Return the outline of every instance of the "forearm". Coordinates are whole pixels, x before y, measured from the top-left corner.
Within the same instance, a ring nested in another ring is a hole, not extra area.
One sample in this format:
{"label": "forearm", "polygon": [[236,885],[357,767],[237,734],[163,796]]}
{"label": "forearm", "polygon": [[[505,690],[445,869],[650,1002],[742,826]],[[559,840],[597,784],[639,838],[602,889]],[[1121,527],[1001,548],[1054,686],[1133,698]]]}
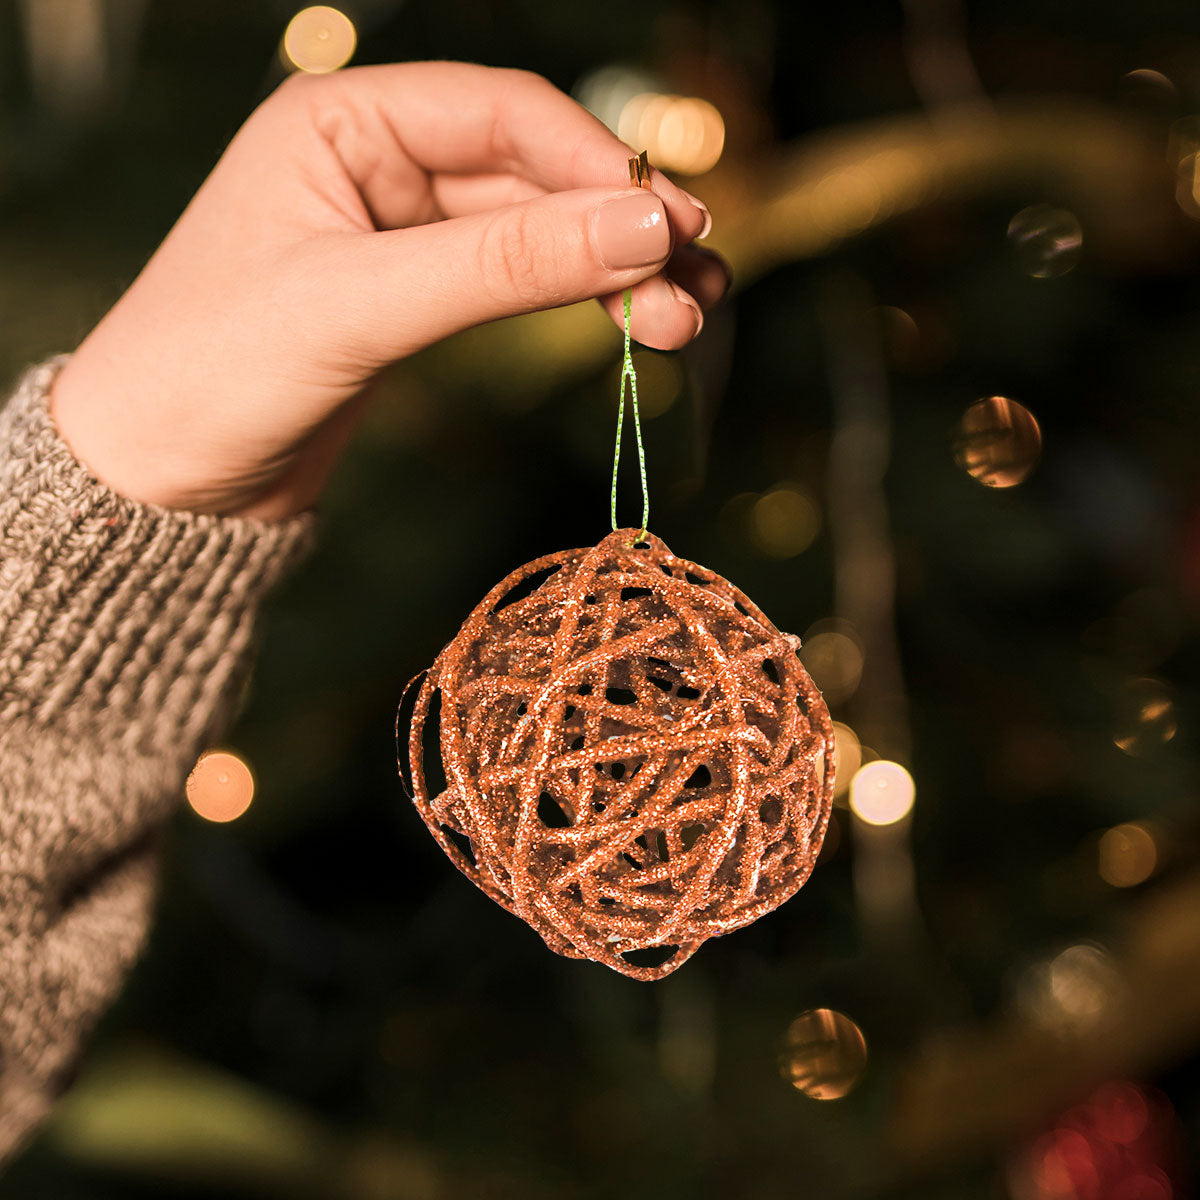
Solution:
{"label": "forearm", "polygon": [[51,1103],[96,1017],[112,999],[142,943],[154,890],[154,835],[175,804],[191,764],[231,716],[249,665],[255,612],[261,598],[312,541],[311,516],[276,524],[195,514],[136,503],[104,487],[74,458],[48,416],[46,394],[60,359],[28,372],[0,417],[0,1159],[12,1151]]}

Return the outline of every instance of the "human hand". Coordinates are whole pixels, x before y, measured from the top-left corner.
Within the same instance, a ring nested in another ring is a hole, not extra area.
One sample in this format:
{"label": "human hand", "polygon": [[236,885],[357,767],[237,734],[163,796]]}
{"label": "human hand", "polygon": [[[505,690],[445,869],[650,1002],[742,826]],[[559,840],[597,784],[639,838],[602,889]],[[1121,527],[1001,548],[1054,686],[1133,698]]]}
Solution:
{"label": "human hand", "polygon": [[72,451],[110,487],[135,499],[178,508],[279,520],[311,506],[363,411],[369,383],[385,366],[459,330],[497,318],[599,297],[617,322],[622,321],[621,290],[633,286],[633,336],[651,347],[678,348],[700,331],[700,309],[722,296],[729,278],[718,256],[687,244],[707,231],[707,210],[656,170],[652,194],[622,186],[630,150],[580,106],[536,75],[464,64],[431,62],[357,68],[324,77],[295,76],[253,112],[139,277],[67,362],[54,383],[50,410]]}

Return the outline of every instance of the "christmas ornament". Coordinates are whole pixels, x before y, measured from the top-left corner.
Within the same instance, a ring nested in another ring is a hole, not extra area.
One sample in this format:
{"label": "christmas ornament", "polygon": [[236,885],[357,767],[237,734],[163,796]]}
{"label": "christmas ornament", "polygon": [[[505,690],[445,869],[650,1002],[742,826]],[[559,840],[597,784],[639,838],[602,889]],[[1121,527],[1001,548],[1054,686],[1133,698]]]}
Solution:
{"label": "christmas ornament", "polygon": [[[556,953],[599,962],[638,980],[660,979],[685,962],[705,940],[748,924],[792,896],[812,871],[829,817],[833,786],[833,732],[826,705],[798,659],[799,638],[780,632],[749,598],[721,576],[676,555],[646,529],[648,502],[629,335],[630,296],[625,294],[625,351],[612,492],[613,532],[595,546],[547,555],[513,572],[484,597],[426,674],[417,694],[407,741],[412,800],[429,830],[458,868],[499,904],[527,921]],[[616,482],[626,379],[630,381],[643,491],[642,529],[616,528]],[[437,735],[446,786],[434,795],[424,761],[427,728]]]}

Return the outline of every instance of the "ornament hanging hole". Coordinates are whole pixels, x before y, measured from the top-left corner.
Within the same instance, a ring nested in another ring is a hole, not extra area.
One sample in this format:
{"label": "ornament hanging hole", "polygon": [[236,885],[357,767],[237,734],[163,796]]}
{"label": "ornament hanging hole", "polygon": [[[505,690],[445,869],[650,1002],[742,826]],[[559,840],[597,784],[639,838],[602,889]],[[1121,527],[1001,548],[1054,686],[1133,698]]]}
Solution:
{"label": "ornament hanging hole", "polygon": [[561,569],[562,564],[553,564],[533,572],[517,583],[496,602],[491,611],[493,616],[510,605],[526,599],[539,589],[542,585]]}
{"label": "ornament hanging hole", "polygon": [[447,824],[441,824],[441,830],[473,868],[478,865],[471,841],[467,836]]}
{"label": "ornament hanging hole", "polygon": [[663,966],[673,958],[679,949],[678,945],[645,947],[621,952],[621,957],[632,966],[637,967],[655,969]]}
{"label": "ornament hanging hole", "polygon": [[777,686],[780,684],[780,676],[777,668],[771,659],[765,659],[762,665],[762,669],[769,679]]}
{"label": "ornament hanging hole", "polygon": [[442,692],[439,687],[433,693],[430,699],[421,738],[422,750],[421,770],[430,795],[436,796],[446,791],[447,779],[442,755],[441,740]]}
{"label": "ornament hanging hole", "polygon": [[548,792],[543,791],[539,797],[537,813],[542,824],[549,828],[566,828],[571,826],[572,822],[561,804]]}

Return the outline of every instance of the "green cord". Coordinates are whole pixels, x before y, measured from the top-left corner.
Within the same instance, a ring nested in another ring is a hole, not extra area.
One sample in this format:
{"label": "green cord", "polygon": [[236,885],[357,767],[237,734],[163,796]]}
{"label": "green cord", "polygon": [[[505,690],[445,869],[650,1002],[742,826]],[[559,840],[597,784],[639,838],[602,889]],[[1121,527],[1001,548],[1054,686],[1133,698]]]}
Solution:
{"label": "green cord", "polygon": [[648,525],[649,504],[645,460],[638,402],[636,372],[633,365],[631,351],[631,288],[624,291],[624,351],[621,378],[611,494],[611,518],[613,531],[618,529],[616,509],[618,472],[625,401],[625,383],[628,378],[633,409],[643,500],[643,510],[639,540],[645,537]]}

